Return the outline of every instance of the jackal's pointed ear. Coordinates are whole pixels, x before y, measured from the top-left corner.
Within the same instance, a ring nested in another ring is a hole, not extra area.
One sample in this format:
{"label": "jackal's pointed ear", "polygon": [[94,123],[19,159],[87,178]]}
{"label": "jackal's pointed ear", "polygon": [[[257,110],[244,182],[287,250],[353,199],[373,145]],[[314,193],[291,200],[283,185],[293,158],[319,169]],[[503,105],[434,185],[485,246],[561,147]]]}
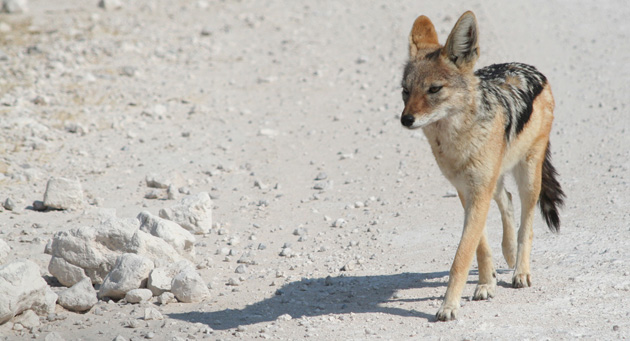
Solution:
{"label": "jackal's pointed ear", "polygon": [[435,47],[439,46],[437,34],[434,25],[428,17],[421,15],[415,21],[409,36],[409,53],[410,57],[415,57],[420,49]]}
{"label": "jackal's pointed ear", "polygon": [[442,55],[447,58],[459,68],[472,68],[479,57],[478,32],[477,24],[475,16],[472,11],[466,11],[459,19],[452,30],[442,51]]}

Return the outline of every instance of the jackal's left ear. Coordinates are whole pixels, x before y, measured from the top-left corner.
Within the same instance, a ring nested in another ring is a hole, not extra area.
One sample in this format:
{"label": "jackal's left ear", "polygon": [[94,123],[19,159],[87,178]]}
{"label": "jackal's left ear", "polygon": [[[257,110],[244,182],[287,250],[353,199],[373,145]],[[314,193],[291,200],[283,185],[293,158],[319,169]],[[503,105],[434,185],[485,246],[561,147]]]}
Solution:
{"label": "jackal's left ear", "polygon": [[452,30],[442,51],[442,55],[447,58],[459,68],[472,68],[479,57],[478,34],[478,30],[475,15],[470,11],[466,11],[459,19]]}
{"label": "jackal's left ear", "polygon": [[409,53],[410,57],[415,57],[420,49],[423,49],[435,47],[439,47],[438,38],[433,24],[429,18],[421,14],[415,21],[409,36]]}

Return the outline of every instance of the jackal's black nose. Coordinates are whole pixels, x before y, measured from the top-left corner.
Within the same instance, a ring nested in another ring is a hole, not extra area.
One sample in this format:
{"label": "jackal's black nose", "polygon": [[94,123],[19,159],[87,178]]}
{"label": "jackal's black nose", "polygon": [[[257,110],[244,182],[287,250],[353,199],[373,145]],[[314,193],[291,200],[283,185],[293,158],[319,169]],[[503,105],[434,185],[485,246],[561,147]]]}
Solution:
{"label": "jackal's black nose", "polygon": [[402,125],[406,127],[410,127],[414,122],[414,120],[415,120],[413,115],[406,114],[401,117],[401,121]]}

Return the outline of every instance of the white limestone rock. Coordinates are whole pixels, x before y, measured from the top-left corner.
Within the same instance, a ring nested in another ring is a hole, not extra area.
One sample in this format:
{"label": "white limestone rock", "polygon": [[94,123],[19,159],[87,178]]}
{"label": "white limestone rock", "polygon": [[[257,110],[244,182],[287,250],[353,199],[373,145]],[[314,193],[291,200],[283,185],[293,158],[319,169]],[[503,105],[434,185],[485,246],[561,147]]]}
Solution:
{"label": "white limestone rock", "polygon": [[120,0],[101,0],[97,3],[99,7],[105,10],[116,10],[122,8],[123,4],[124,3]]}
{"label": "white limestone rock", "polygon": [[75,179],[57,178],[54,177],[48,180],[46,191],[44,195],[44,205],[47,207],[64,210],[78,209],[82,207],[84,202],[83,197],[83,193],[81,185],[79,181]]}
{"label": "white limestone rock", "polygon": [[180,202],[169,208],[159,210],[159,217],[173,221],[192,233],[197,234],[205,234],[209,233],[212,227],[212,200],[207,192],[202,192],[198,194],[186,196],[180,200]]}
{"label": "white limestone rock", "polygon": [[141,303],[141,302],[150,300],[153,296],[152,291],[148,289],[140,288],[138,289],[134,289],[127,292],[125,296],[125,300],[129,303]]}
{"label": "white limestone rock", "polygon": [[32,310],[28,309],[21,314],[15,317],[15,318],[13,322],[21,324],[24,327],[30,330],[36,327],[40,326],[40,320],[38,315]]}
{"label": "white limestone rock", "polygon": [[28,12],[29,8],[28,7],[28,0],[3,0],[2,3],[2,11],[8,13],[24,13]]}
{"label": "white limestone rock", "polygon": [[152,270],[149,276],[147,284],[147,288],[152,292],[154,296],[158,296],[165,292],[170,291],[173,278],[179,273],[188,268],[189,268],[194,270],[194,266],[190,261],[183,260],[165,267],[159,267]]}
{"label": "white limestone rock", "polygon": [[151,271],[154,267],[154,263],[150,259],[136,254],[129,253],[125,253],[118,258],[114,267],[106,276],[99,290],[98,297],[109,297],[115,299],[122,299],[128,291],[139,288],[146,287],[146,282]]}
{"label": "white limestone rock", "polygon": [[43,316],[49,314],[54,313],[58,296],[47,284],[45,288],[44,298],[44,302],[41,304],[36,306],[34,309],[38,314]]}
{"label": "white limestone rock", "polygon": [[144,310],[144,320],[163,320],[164,318],[162,314],[154,307],[149,307]]}
{"label": "white limestone rock", "polygon": [[66,309],[77,312],[84,312],[89,310],[98,303],[97,293],[93,286],[91,281],[89,278],[85,277],[71,287],[59,293],[57,302]]}
{"label": "white limestone rock", "polygon": [[165,292],[158,296],[157,300],[159,304],[164,305],[171,303],[175,303],[178,301],[177,300],[172,292]]}
{"label": "white limestone rock", "polygon": [[53,256],[50,261],[48,268],[49,272],[54,275],[61,284],[67,287],[71,287],[85,278],[88,278],[82,268],[69,263],[62,258]]}
{"label": "white limestone rock", "polygon": [[45,281],[41,276],[38,265],[28,260],[21,259],[10,263],[0,266],[0,324],[3,324],[15,316],[29,309],[34,310],[37,314],[42,315],[47,314],[54,311],[54,303],[57,297],[50,289]]}
{"label": "white limestone rock", "polygon": [[210,297],[210,293],[206,285],[198,272],[191,268],[187,268],[174,277],[171,286],[171,291],[180,302],[189,303],[196,302],[200,302]]}
{"label": "white limestone rock", "polygon": [[65,341],[65,340],[61,335],[56,332],[50,332],[44,337],[44,341]]}
{"label": "white limestone rock", "polygon": [[161,267],[152,270],[147,283],[147,288],[152,291],[153,295],[158,296],[167,291],[170,291],[172,279],[175,276],[170,276],[166,267]]}
{"label": "white limestone rock", "polygon": [[146,211],[142,211],[137,217],[141,224],[139,229],[155,236],[161,238],[171,245],[179,254],[189,259],[194,259],[195,251],[194,245],[195,241],[195,237],[189,232],[176,223],[153,215]]}
{"label": "white limestone rock", "polygon": [[186,182],[181,174],[177,172],[174,172],[170,174],[162,174],[152,173],[148,174],[145,178],[146,185],[151,188],[166,189],[170,186],[178,187],[183,186]]}

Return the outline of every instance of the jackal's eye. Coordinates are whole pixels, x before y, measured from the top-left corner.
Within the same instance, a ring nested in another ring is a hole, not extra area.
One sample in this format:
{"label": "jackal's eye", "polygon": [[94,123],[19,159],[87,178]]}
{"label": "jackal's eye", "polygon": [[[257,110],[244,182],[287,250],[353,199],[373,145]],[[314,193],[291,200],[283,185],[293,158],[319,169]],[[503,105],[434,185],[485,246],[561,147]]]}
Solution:
{"label": "jackal's eye", "polygon": [[409,89],[405,88],[403,88],[402,91],[402,96],[404,101],[405,101],[409,98],[410,94],[410,93]]}
{"label": "jackal's eye", "polygon": [[428,91],[430,94],[434,94],[438,92],[442,89],[443,86],[433,86],[429,87]]}

